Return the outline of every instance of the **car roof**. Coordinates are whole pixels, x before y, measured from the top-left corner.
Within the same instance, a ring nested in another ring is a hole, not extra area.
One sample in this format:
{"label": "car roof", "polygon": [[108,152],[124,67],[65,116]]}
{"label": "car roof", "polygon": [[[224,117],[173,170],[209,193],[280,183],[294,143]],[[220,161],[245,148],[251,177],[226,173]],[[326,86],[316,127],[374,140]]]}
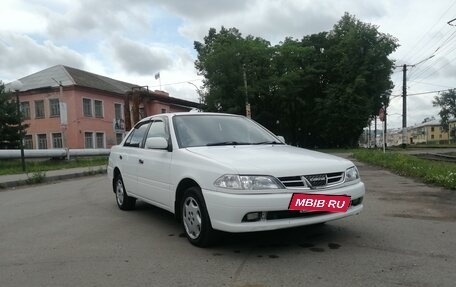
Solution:
{"label": "car roof", "polygon": [[165,113],[149,116],[141,120],[142,121],[146,121],[152,118],[159,117],[166,117],[171,118],[175,116],[180,116],[182,115],[187,116],[191,116],[195,115],[198,116],[203,115],[222,116],[232,116],[243,117],[245,116],[234,114],[223,113],[205,112],[176,112],[174,113]]}

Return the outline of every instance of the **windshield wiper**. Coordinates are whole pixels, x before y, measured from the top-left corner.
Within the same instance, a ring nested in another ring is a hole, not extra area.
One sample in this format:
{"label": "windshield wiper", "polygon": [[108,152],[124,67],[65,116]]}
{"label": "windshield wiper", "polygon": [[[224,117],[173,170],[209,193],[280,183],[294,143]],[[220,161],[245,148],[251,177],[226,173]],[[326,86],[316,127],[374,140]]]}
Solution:
{"label": "windshield wiper", "polygon": [[250,145],[251,143],[242,142],[232,141],[224,141],[226,142],[221,142],[209,143],[205,145],[208,146],[216,146],[233,145]]}
{"label": "windshield wiper", "polygon": [[259,145],[274,144],[283,144],[282,142],[274,141],[265,141],[261,142],[253,143],[253,145]]}

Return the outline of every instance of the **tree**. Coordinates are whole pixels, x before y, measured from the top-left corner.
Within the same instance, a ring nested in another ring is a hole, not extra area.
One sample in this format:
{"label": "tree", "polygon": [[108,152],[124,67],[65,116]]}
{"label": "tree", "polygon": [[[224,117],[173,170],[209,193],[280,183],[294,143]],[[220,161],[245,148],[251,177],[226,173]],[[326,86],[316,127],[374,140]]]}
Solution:
{"label": "tree", "polygon": [[322,130],[322,144],[326,146],[354,146],[363,130],[373,116],[377,115],[380,108],[389,104],[389,98],[393,84],[389,77],[393,70],[394,64],[388,57],[397,47],[397,40],[391,36],[379,32],[376,26],[359,21],[353,16],[346,13],[328,34],[328,48],[324,50],[326,68],[324,94],[318,101],[319,112],[318,125]]}
{"label": "tree", "polygon": [[430,122],[435,120],[435,117],[433,116],[429,117],[427,117],[423,119],[422,123],[425,123]]}
{"label": "tree", "polygon": [[441,118],[441,124],[444,130],[448,132],[449,126],[449,120],[452,118],[456,118],[456,89],[451,89],[439,95],[434,97],[433,104],[434,107],[440,107],[441,109],[439,113],[439,115]]}
{"label": "tree", "polygon": [[22,125],[22,129],[20,128],[21,116],[18,112],[17,107],[17,103],[13,96],[11,92],[5,90],[4,84],[0,80],[0,136],[1,134],[0,143],[0,149],[18,149],[20,146],[20,140],[22,140],[26,132],[25,130],[27,126]]}
{"label": "tree", "polygon": [[194,43],[195,48],[198,53],[198,57],[195,65],[200,74],[205,77],[204,84],[207,94],[204,100],[208,111],[215,111],[239,114],[244,114],[246,101],[243,77],[244,70],[247,75],[249,102],[256,102],[258,97],[260,97],[268,78],[268,62],[270,57],[268,48],[271,44],[263,39],[250,36],[243,38],[240,32],[235,28],[226,29],[223,26],[218,33],[214,28],[210,29],[208,34],[204,39],[204,43],[198,42]]}
{"label": "tree", "polygon": [[253,118],[274,132],[285,136],[291,144],[310,147],[339,147],[356,145],[359,137],[363,129],[382,106],[387,106],[393,85],[389,77],[395,63],[387,57],[397,48],[397,40],[391,36],[379,32],[376,26],[364,23],[346,13],[331,31],[306,36],[299,40],[288,38],[273,47],[264,39],[251,36],[244,37],[236,28],[223,28],[218,32],[212,27],[202,43],[194,42],[198,56],[195,66],[201,75],[205,77],[204,84],[207,91],[205,102],[209,111],[217,111],[244,114],[245,97],[243,79],[244,71],[247,77],[249,98],[252,108]]}
{"label": "tree", "polygon": [[321,86],[320,79],[322,71],[320,64],[320,50],[312,46],[304,44],[300,41],[288,38],[275,47],[275,51],[271,66],[273,73],[273,77],[271,81],[276,86],[269,99],[274,103],[271,107],[280,123],[280,129],[279,133],[285,136],[290,143],[303,146],[314,146],[316,137],[318,133],[316,128],[313,124],[318,116],[315,112],[316,99],[321,95]]}

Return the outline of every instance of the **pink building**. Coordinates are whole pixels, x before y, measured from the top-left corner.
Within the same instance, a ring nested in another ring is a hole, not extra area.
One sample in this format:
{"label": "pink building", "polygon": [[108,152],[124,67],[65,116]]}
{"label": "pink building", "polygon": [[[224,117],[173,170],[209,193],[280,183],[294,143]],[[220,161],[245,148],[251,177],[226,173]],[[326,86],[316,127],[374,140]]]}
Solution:
{"label": "pink building", "polygon": [[[24,121],[28,126],[24,144],[26,149],[77,148],[109,148],[121,141],[125,133],[125,99],[127,94],[139,86],[62,65],[57,65],[19,79],[23,85],[19,94]],[[143,97],[139,106],[140,117],[169,112],[183,112],[200,107],[198,103],[170,97],[168,93],[160,91],[153,91]],[[130,101],[130,109],[134,106]]]}

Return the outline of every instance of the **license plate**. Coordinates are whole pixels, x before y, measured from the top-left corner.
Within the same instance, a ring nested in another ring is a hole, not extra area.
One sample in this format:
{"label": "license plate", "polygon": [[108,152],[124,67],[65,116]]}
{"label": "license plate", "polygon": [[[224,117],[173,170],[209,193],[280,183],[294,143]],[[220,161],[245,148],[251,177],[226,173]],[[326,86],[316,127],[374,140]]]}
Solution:
{"label": "license plate", "polygon": [[346,212],[350,205],[351,198],[347,195],[333,195],[313,194],[309,194],[295,193],[292,197],[289,206],[289,210],[310,211],[333,212]]}

